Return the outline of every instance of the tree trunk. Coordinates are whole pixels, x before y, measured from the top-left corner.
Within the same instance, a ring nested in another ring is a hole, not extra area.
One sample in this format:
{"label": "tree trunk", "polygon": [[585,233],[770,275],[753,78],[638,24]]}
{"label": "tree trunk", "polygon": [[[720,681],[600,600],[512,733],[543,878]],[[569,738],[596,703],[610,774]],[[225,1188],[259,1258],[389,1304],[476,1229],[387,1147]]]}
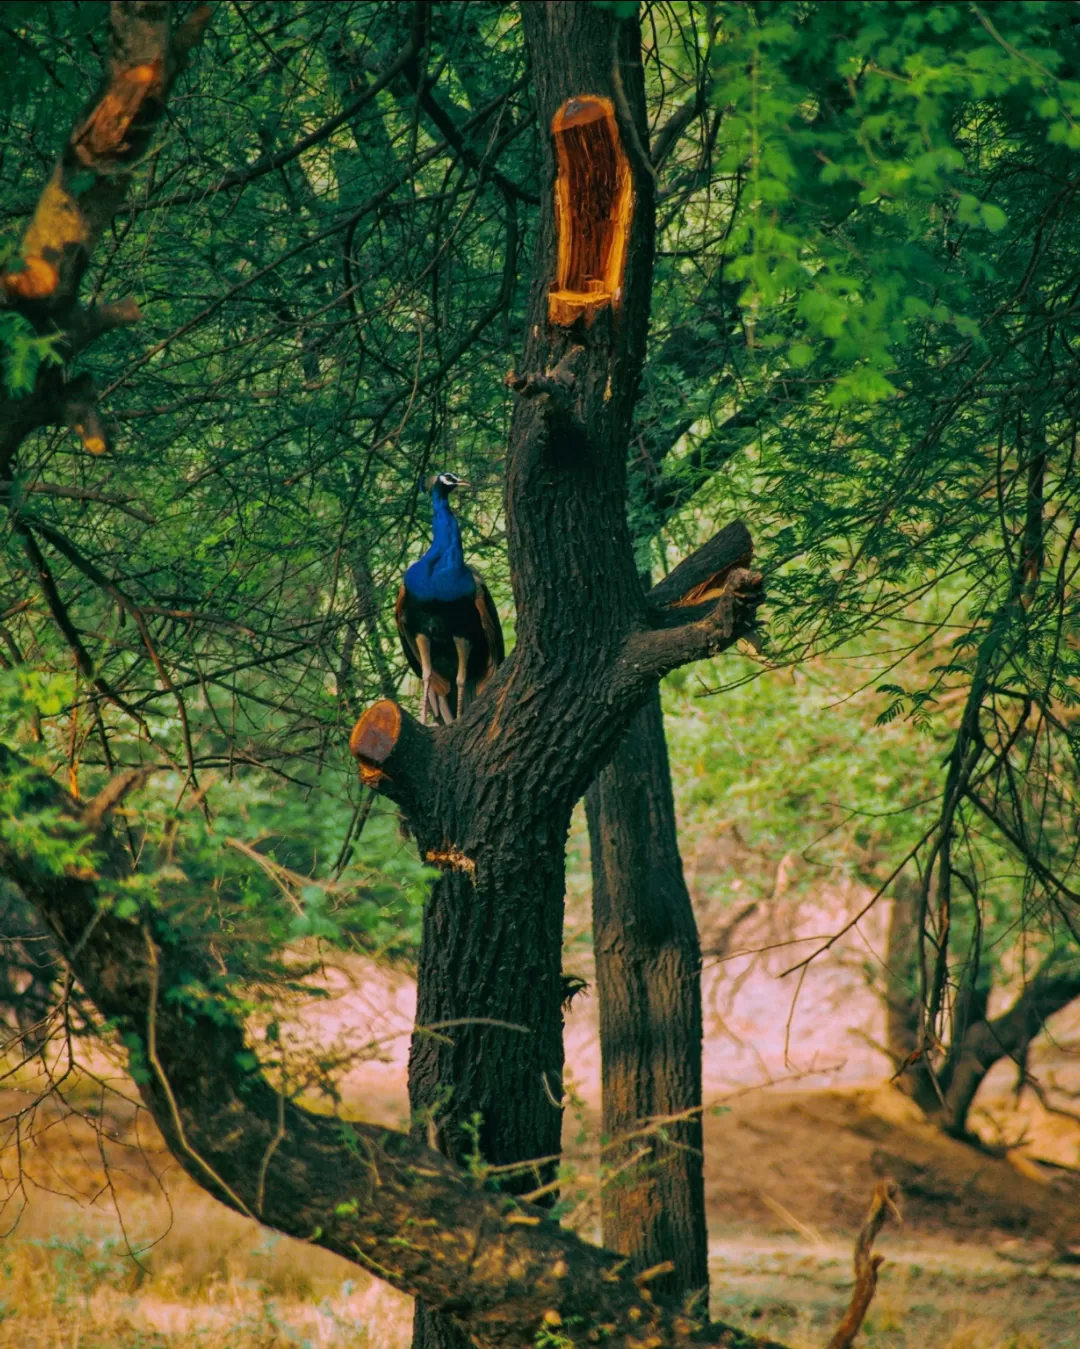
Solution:
{"label": "tree trunk", "polygon": [[970,1137],[967,1126],[968,1116],[978,1090],[990,1069],[1003,1058],[1013,1058],[1022,1074],[1029,1044],[1040,1032],[1049,1018],[1080,996],[1080,971],[1055,971],[1040,969],[1006,1012],[995,1018],[985,1018],[985,999],[982,1003],[982,1015],[971,1015],[962,1029],[958,1024],[956,1043],[951,1047],[939,1076],[944,1102],[936,1096],[927,1113],[945,1132],[960,1138]]}
{"label": "tree trunk", "polygon": [[920,1032],[918,959],[919,901],[919,885],[902,872],[892,886],[892,905],[886,940],[886,1047],[894,1066],[896,1086],[929,1113],[940,1101],[924,1056],[915,1057]]}
{"label": "tree trunk", "polygon": [[[410,821],[427,856],[463,852],[466,862],[449,861],[426,907],[419,964],[417,1024],[410,1055],[409,1084],[415,1126],[458,1162],[476,1150],[486,1163],[502,1166],[537,1159],[535,1167],[505,1175],[504,1189],[524,1194],[552,1180],[561,1145],[563,1048],[561,959],[566,845],[572,807],[588,782],[581,779],[582,741],[599,737],[604,759],[624,727],[590,706],[588,666],[606,667],[640,596],[625,517],[625,447],[644,350],[651,287],[653,222],[651,179],[634,171],[635,211],[626,240],[624,302],[617,325],[610,308],[588,325],[549,328],[549,296],[559,251],[554,195],[556,164],[551,135],[544,135],[547,171],[539,222],[524,370],[541,372],[582,349],[574,377],[586,386],[584,415],[551,405],[551,394],[521,398],[512,424],[507,496],[518,620],[517,650],[483,715],[464,719],[466,772],[442,774],[436,809]],[[617,103],[612,62],[620,62],[622,99],[638,126],[619,125],[623,143],[646,135],[640,31],[636,22],[619,23],[611,11],[580,3],[525,3],[522,12],[540,122],[545,131],[568,99],[592,93]],[[417,1306],[413,1349],[464,1349],[467,1342],[447,1318]],[[573,599],[586,577],[590,600],[587,644]],[[578,504],[582,490],[597,504],[595,521],[583,521]],[[515,717],[503,720],[508,694]]]}
{"label": "tree trunk", "polygon": [[678,849],[673,796],[658,687],[636,716],[625,739],[586,795],[592,860],[593,926],[602,1057],[604,1165],[609,1178],[600,1199],[604,1245],[628,1255],[636,1271],[671,1260],[675,1270],[650,1282],[653,1291],[682,1301],[696,1293],[707,1299],[707,1240],[702,1157],[701,1080],[702,1027],[698,933]]}
{"label": "tree trunk", "polygon": [[1006,1012],[994,1019],[987,1016],[990,987],[985,971],[976,966],[968,969],[955,998],[952,1019],[952,1040],[937,1069],[932,1072],[925,1055],[913,1059],[919,1040],[919,985],[917,965],[919,885],[902,876],[896,881],[887,939],[886,1010],[887,1048],[897,1070],[896,1085],[916,1102],[932,1122],[954,1138],[969,1139],[967,1119],[979,1087],[992,1067],[1004,1057],[1013,1058],[1021,1068],[1030,1042],[1039,1034],[1048,1018],[1080,996],[1080,972],[1041,968]]}

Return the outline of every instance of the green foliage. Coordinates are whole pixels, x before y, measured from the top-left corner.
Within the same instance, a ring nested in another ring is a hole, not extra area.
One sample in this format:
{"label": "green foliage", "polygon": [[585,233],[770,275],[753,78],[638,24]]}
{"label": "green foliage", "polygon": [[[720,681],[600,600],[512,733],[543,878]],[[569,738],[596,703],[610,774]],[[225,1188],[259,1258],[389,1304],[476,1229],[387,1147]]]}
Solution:
{"label": "green foliage", "polygon": [[836,365],[826,402],[834,407],[886,398],[899,388],[889,377],[903,348],[918,342],[928,318],[976,342],[980,332],[979,283],[997,276],[1003,249],[993,241],[1009,224],[1010,186],[1005,173],[1009,139],[1019,135],[1038,155],[1057,145],[1080,149],[1075,121],[1080,101],[1068,7],[1058,3],[995,4],[992,13],[953,4],[771,4],[759,6],[724,5],[713,63],[715,97],[724,110],[722,171],[741,176],[739,207],[728,238],[729,276],[744,283],[740,300],[761,344],[776,353],[787,346],[789,365],[804,369],[815,349]]}
{"label": "green foliage", "polygon": [[639,8],[638,0],[595,0],[597,7],[611,10],[619,20],[633,19],[638,12]]}
{"label": "green foliage", "polygon": [[[137,298],[145,320],[94,345],[78,362],[103,390],[119,453],[93,461],[52,429],[24,441],[6,489],[9,507],[36,538],[60,599],[46,598],[20,529],[0,537],[0,714],[3,736],[91,794],[117,769],[148,762],[166,765],[126,807],[141,866],[111,900],[118,912],[220,935],[224,988],[185,993],[254,1005],[249,972],[269,969],[288,947],[333,943],[409,958],[429,876],[384,809],[369,810],[345,748],[351,722],[375,696],[410,693],[390,617],[401,572],[428,535],[419,478],[445,464],[481,486],[461,503],[467,556],[485,571],[509,630],[513,628],[498,485],[511,402],[502,380],[519,350],[544,130],[536,125],[515,8],[435,3],[424,65],[455,145],[402,75],[326,131],[403,49],[409,8],[377,0],[222,7],[112,236],[92,261],[85,293]],[[1080,627],[1075,578],[1078,245],[1073,221],[1080,112],[1080,35],[1067,4],[778,3],[650,6],[644,26],[651,142],[660,143],[676,109],[694,110],[658,168],[658,240],[650,346],[630,454],[630,517],[642,569],[663,570],[735,513],[749,521],[768,588],[768,659],[807,669],[738,685],[725,661],[722,718],[681,697],[673,760],[692,819],[743,819],[763,857],[803,851],[818,865],[885,875],[921,836],[971,850],[972,914],[1010,903],[1030,930],[1053,934],[1074,888]],[[0,229],[15,242],[81,101],[100,79],[103,5],[17,5],[0,16],[12,36],[11,77],[0,94]],[[59,347],[7,308],[0,313],[6,395],[13,410]],[[942,815],[949,772],[977,748],[951,820]]]}
{"label": "green foliage", "polygon": [[[75,115],[86,92],[86,81],[96,82],[100,74],[95,50],[96,38],[106,25],[108,7],[104,0],[89,0],[85,3],[42,5],[30,0],[7,0],[0,15],[0,34],[4,51],[4,78],[0,85],[0,116],[19,114],[34,118],[26,130],[36,134],[54,129],[47,113],[53,109],[61,127]],[[56,154],[60,147],[56,143],[49,148]],[[8,170],[18,173],[24,164]]]}
{"label": "green foliage", "polygon": [[2,366],[4,384],[10,395],[19,398],[33,391],[38,371],[42,365],[58,365],[63,363],[62,349],[63,335],[59,333],[37,335],[31,324],[19,314],[0,311],[0,362]]}
{"label": "green foliage", "polygon": [[[709,873],[714,893],[725,898],[736,881],[740,900],[770,896],[778,866],[787,854],[800,860],[794,883],[849,879],[871,882],[888,874],[890,858],[900,856],[919,839],[921,809],[939,796],[942,747],[931,735],[902,720],[876,727],[873,692],[859,689],[867,665],[881,657],[867,649],[843,652],[843,664],[817,661],[791,669],[779,669],[727,688],[721,699],[702,698],[703,684],[694,674],[669,677],[665,693],[668,737],[681,817],[689,839],[737,838],[731,865],[714,864]],[[735,672],[729,659],[721,672],[729,678]],[[753,674],[748,661],[737,661],[747,674]]]}

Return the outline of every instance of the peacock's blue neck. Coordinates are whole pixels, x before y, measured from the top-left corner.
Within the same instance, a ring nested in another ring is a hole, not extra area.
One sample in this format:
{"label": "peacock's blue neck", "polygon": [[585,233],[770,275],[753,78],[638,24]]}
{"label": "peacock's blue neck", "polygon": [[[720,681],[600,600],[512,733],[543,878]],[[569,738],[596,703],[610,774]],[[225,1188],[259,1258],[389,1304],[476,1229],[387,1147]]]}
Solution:
{"label": "peacock's blue neck", "polygon": [[404,578],[406,589],[414,598],[422,602],[440,601],[447,602],[467,597],[475,593],[475,582],[471,570],[465,565],[459,524],[450,507],[447,492],[437,483],[432,493],[433,513],[433,542],[421,558],[407,569]]}

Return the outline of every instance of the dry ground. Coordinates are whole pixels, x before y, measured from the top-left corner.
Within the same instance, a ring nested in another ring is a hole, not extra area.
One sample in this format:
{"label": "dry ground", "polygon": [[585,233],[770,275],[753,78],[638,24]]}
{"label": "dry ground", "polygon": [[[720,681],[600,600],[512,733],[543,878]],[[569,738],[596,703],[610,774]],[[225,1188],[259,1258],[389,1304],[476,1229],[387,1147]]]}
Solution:
{"label": "dry ground", "polygon": [[[885,1230],[878,1247],[888,1260],[861,1343],[872,1349],[1080,1349],[1080,1266],[1058,1259],[1079,1236],[1080,1198],[1067,1179],[1080,1164],[1080,1123],[1043,1110],[1029,1093],[1016,1105],[1009,1064],[994,1073],[980,1096],[977,1122],[987,1141],[1009,1146],[1008,1156],[990,1156],[939,1136],[896,1091],[876,1085],[886,1076],[880,1005],[866,987],[863,969],[880,951],[887,912],[876,910],[807,974],[794,1013],[784,969],[861,905],[866,896],[842,888],[785,902],[782,866],[771,902],[732,933],[723,925],[737,903],[699,905],[704,946],[715,951],[706,968],[706,1155],[714,1313],[802,1349],[823,1346],[848,1296],[851,1241],[877,1177],[890,1174],[904,1186],[905,1227]],[[10,1193],[4,1231],[26,1202],[20,1221],[0,1242],[0,1349],[404,1349],[409,1339],[410,1303],[342,1260],[272,1234],[218,1206],[171,1165],[152,1130],[114,1096],[102,1118],[116,1194],[106,1188],[99,1141],[90,1122],[40,1115],[36,1145],[23,1151],[24,1190]],[[291,1040],[358,1055],[342,1086],[347,1111],[396,1126],[406,1121],[405,1064],[416,993],[409,978],[351,961],[330,972],[331,999],[312,1004],[294,1025]],[[567,1029],[569,1193],[582,1234],[597,1237],[595,1209],[599,1058],[594,997],[575,998]],[[1034,1046],[1029,1066],[1066,1087],[1080,1088],[1080,1023],[1064,1017]],[[567,967],[591,980],[587,895],[578,867],[568,902]],[[18,1159],[10,1145],[0,1160],[8,1184],[18,1175]],[[0,1096],[0,1119],[27,1104],[25,1095]],[[74,1100],[93,1117],[94,1096],[82,1088]]]}
{"label": "dry ground", "polygon": [[[1080,1266],[1055,1259],[1080,1232],[1078,1197],[1046,1168],[1040,1177],[937,1136],[895,1091],[882,1089],[751,1093],[706,1121],[714,1313],[802,1348],[824,1344],[850,1288],[850,1239],[877,1174],[899,1174],[905,1185],[905,1228],[885,1232],[879,1247],[888,1260],[863,1343],[886,1349],[1080,1349]],[[25,1209],[17,1228],[0,1243],[0,1349],[309,1349],[403,1349],[408,1342],[410,1305],[344,1261],[261,1229],[211,1201],[169,1163],[152,1129],[115,1101],[100,1120],[115,1187],[116,1206],[108,1190],[93,1121],[41,1114],[36,1144],[24,1153]],[[579,1224],[591,1236],[592,1149],[576,1149],[577,1172],[569,1184],[584,1201]],[[0,1103],[4,1114],[23,1102],[10,1092]],[[8,1151],[3,1166],[11,1178],[17,1161]]]}

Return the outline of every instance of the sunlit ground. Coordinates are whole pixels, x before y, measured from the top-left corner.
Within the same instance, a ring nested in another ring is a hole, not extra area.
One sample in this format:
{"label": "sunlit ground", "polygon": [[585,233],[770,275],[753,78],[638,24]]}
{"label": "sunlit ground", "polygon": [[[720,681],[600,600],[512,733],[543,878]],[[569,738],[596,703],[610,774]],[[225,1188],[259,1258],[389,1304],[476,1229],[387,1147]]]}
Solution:
{"label": "sunlit ground", "polygon": [[[707,1096],[715,1108],[706,1117],[706,1168],[712,1250],[713,1313],[800,1349],[824,1345],[850,1294],[851,1239],[877,1177],[893,1173],[905,1187],[905,1228],[887,1228],[878,1244],[887,1261],[861,1343],[873,1349],[1079,1349],[1080,1267],[1054,1259],[1059,1214],[1080,1207],[1064,1190],[1066,1168],[1080,1163],[1080,1127],[1025,1100],[1016,1110],[1009,1071],[996,1071],[980,1099],[979,1125],[990,1140],[1019,1143],[1007,1159],[986,1158],[932,1133],[905,1099],[882,1087],[881,1010],[860,972],[865,953],[883,938],[884,909],[811,971],[786,1034],[791,982],[777,980],[792,948],[710,962],[705,983]],[[342,1260],[268,1232],[211,1201],[174,1167],[152,1128],[115,1097],[104,1105],[84,1083],[71,1100],[91,1121],[39,1113],[22,1156],[23,1190],[11,1189],[5,1218],[20,1222],[0,1243],[0,1349],[315,1349],[322,1346],[397,1348],[410,1341],[411,1303]],[[336,995],[297,1023],[294,1037],[353,1044],[361,1058],[344,1082],[346,1100],[390,1125],[405,1121],[404,1067],[415,992],[407,977],[349,961],[331,981]],[[571,1163],[565,1187],[583,1235],[596,1238],[596,1152],[598,1055],[594,998],[577,998],[567,1031],[567,1055],[576,1094],[565,1130]],[[735,949],[746,950],[832,929],[862,898],[844,887],[784,899],[782,883],[767,918],[741,927]],[[591,978],[585,886],[579,857],[567,910],[567,967]],[[1069,1085],[1078,1027],[1061,1022],[1037,1045],[1032,1061]],[[714,860],[689,842],[690,878],[710,872]],[[0,1115],[21,1109],[32,1097],[11,1090],[0,1101]],[[718,918],[706,903],[698,908],[706,946]],[[11,1146],[1,1162],[9,1188],[20,1172]],[[110,1193],[94,1124],[107,1135]]]}

